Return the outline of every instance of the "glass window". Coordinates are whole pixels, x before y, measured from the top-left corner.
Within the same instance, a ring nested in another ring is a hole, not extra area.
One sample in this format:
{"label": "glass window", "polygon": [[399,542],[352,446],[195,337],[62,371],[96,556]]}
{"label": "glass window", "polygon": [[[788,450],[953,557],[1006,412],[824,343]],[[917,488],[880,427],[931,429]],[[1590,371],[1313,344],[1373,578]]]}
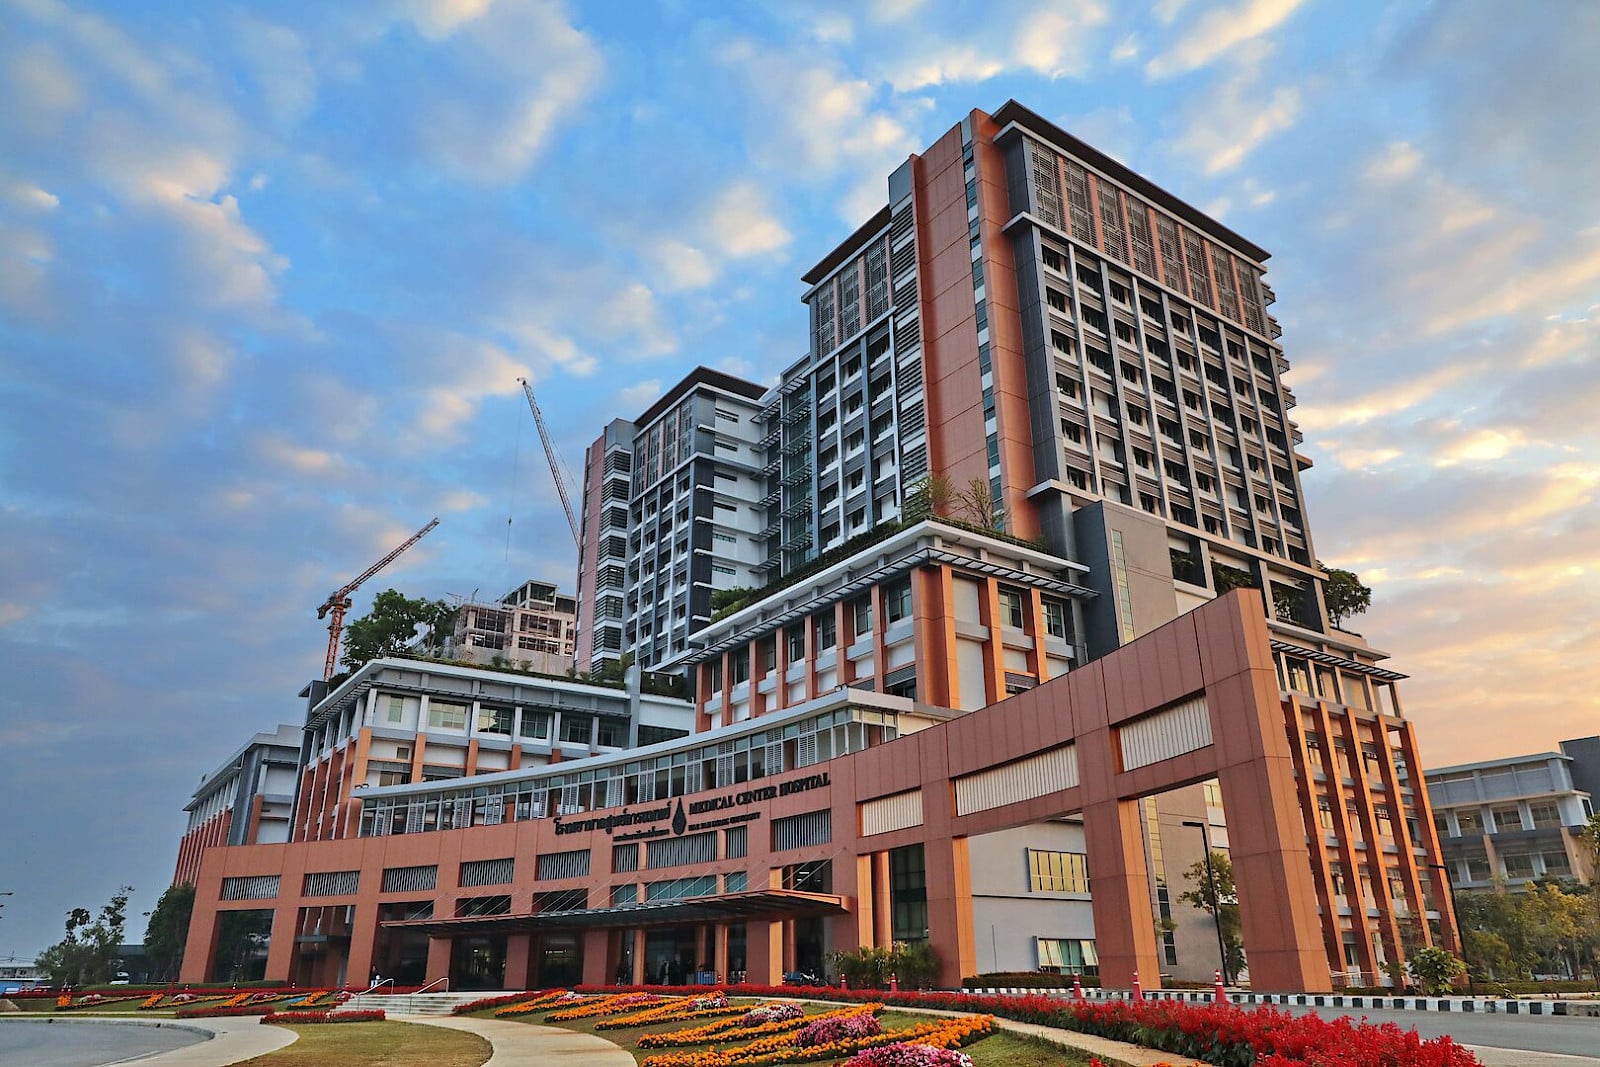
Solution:
{"label": "glass window", "polygon": [[404,708],[404,698],[400,696],[390,695],[387,701],[387,723],[396,724],[403,722]]}
{"label": "glass window", "polygon": [[1002,626],[1019,629],[1024,628],[1023,594],[1019,591],[1002,587],[998,592],[1000,611],[1000,622]]}
{"label": "glass window", "polygon": [[837,639],[836,630],[836,620],[833,612],[830,610],[815,616],[815,643],[818,651],[835,647]]}
{"label": "glass window", "polygon": [[748,651],[741,651],[731,656],[732,680],[734,686],[747,681],[750,673],[750,655]]}
{"label": "glass window", "polygon": [[805,628],[802,624],[789,627],[786,631],[787,651],[788,662],[795,663],[805,659]]}
{"label": "glass window", "polygon": [[1509,853],[1502,856],[1505,876],[1509,879],[1522,880],[1535,878],[1535,873],[1532,854],[1513,854]]}
{"label": "glass window", "polygon": [[1284,661],[1288,688],[1292,691],[1307,695],[1312,695],[1311,677],[1307,661],[1298,658],[1285,656]]}
{"label": "glass window", "polygon": [[624,747],[627,743],[627,722],[623,720],[600,718],[598,732],[598,744],[602,746],[615,747]]}
{"label": "glass window", "polygon": [[520,732],[521,736],[542,739],[549,739],[550,717],[548,713],[532,711],[523,711]]}
{"label": "glass window", "polygon": [[481,733],[511,734],[513,721],[513,710],[509,708],[480,707],[477,718],[477,730]]}
{"label": "glass window", "polygon": [[1031,892],[1044,892],[1089,893],[1086,854],[1028,849],[1027,854]]}
{"label": "glass window", "polygon": [[872,602],[870,596],[858,598],[853,604],[856,637],[860,637],[871,632],[873,624],[872,617]]}
{"label": "glass window", "polygon": [[912,609],[912,596],[910,578],[906,577],[884,588],[884,604],[886,621],[891,624],[909,617]]}
{"label": "glass window", "polygon": [[562,741],[581,744],[589,744],[592,736],[592,718],[587,715],[566,714],[563,718],[562,733]]}
{"label": "glass window", "polygon": [[468,710],[466,706],[430,701],[429,708],[429,727],[447,729],[466,729]]}
{"label": "glass window", "polygon": [[722,661],[718,659],[710,662],[707,666],[709,678],[709,687],[712,693],[719,693],[723,687],[723,676]]}
{"label": "glass window", "polygon": [[1546,877],[1569,877],[1573,874],[1569,856],[1564,852],[1545,852],[1542,856]]}
{"label": "glass window", "polygon": [[1523,825],[1519,808],[1515,805],[1492,808],[1496,832],[1519,831],[1523,829]]}
{"label": "glass window", "polygon": [[889,850],[891,904],[891,936],[894,941],[925,941],[928,937],[928,915],[924,850],[921,844]]}
{"label": "glass window", "polygon": [[1461,834],[1477,834],[1483,832],[1483,823],[1481,813],[1475,809],[1456,811],[1456,820]]}
{"label": "glass window", "polygon": [[1561,819],[1558,805],[1550,802],[1538,802],[1530,804],[1530,811],[1534,827],[1538,828],[1555,827],[1561,825]]}
{"label": "glass window", "polygon": [[1068,642],[1072,641],[1071,618],[1068,606],[1065,602],[1048,598],[1042,600],[1047,633],[1052,637]]}

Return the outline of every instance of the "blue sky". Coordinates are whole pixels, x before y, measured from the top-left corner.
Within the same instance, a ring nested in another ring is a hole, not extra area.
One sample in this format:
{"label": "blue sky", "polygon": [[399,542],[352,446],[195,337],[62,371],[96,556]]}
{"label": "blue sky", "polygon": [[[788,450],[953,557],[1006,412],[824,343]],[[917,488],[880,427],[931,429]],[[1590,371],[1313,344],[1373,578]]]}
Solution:
{"label": "blue sky", "polygon": [[0,955],[28,955],[59,937],[62,912],[134,883],[133,935],[170,874],[190,790],[250,733],[299,716],[295,692],[320,669],[324,637],[313,611],[329,591],[436,513],[443,525],[358,598],[394,585],[417,595],[497,593],[528,576],[567,576],[574,558],[515,378],[529,373],[571,463],[608,418],[633,413],[696,363],[766,379],[804,350],[799,275],[882,202],[888,171],[975,108],[1017,98],[1266,246],[1307,439],[1309,511],[1322,559],[1359,570],[1377,590],[1361,626],[1414,678],[1404,695],[1431,764],[1541,748],[1600,728],[1600,345],[1599,5],[1550,0],[1521,15],[1491,0],[1437,4],[1237,0],[924,2],[569,4],[531,0],[401,0],[344,4],[0,1],[0,680],[0,891]]}

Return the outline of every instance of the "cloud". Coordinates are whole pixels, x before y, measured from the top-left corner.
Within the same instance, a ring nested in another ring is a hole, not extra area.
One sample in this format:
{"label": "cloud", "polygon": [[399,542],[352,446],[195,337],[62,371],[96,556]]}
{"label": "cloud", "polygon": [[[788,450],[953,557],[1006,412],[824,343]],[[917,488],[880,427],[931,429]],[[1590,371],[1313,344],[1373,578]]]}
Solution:
{"label": "cloud", "polygon": [[1146,73],[1153,78],[1163,78],[1192,71],[1211,64],[1239,45],[1257,39],[1275,29],[1285,21],[1300,7],[1303,0],[1242,0],[1237,4],[1212,8],[1179,31],[1177,44],[1146,63]]}
{"label": "cloud", "polygon": [[1198,161],[1206,175],[1217,175],[1236,169],[1251,152],[1271,138],[1293,127],[1302,112],[1302,92],[1295,86],[1269,88],[1259,63],[1246,63],[1216,85],[1212,91],[1199,97],[1183,114],[1174,146],[1179,153]]}
{"label": "cloud", "polygon": [[572,25],[561,5],[551,0],[456,0],[409,5],[409,16],[435,47],[427,72],[395,90],[396,118],[409,122],[417,148],[437,163],[470,180],[501,184],[521,178],[539,157],[557,126],[573,119],[601,81],[604,60],[590,37]]}

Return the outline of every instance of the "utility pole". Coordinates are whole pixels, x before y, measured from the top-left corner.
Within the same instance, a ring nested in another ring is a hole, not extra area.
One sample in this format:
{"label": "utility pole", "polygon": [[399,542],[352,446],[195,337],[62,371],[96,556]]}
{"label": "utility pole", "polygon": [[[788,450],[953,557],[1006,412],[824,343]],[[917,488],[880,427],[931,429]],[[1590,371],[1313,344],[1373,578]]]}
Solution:
{"label": "utility pole", "polygon": [[1212,902],[1219,953],[1220,969],[1224,985],[1231,984],[1226,946],[1221,923],[1221,895],[1215,879],[1208,822],[1185,820],[1182,825],[1188,828],[1197,828],[1201,830],[1205,854],[1205,865],[1206,877]]}

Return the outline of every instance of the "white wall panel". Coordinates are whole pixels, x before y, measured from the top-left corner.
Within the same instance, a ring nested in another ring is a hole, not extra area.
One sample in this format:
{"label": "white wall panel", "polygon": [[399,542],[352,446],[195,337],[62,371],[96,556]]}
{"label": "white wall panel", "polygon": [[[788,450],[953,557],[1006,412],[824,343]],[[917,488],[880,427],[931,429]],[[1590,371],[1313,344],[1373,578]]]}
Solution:
{"label": "white wall panel", "polygon": [[919,788],[890,796],[867,801],[860,804],[862,836],[869,836],[919,826],[924,823],[923,798],[922,790]]}
{"label": "white wall panel", "polygon": [[1213,741],[1206,696],[1202,693],[1180,703],[1137,719],[1118,728],[1117,733],[1122,754],[1122,768],[1129,770],[1149,765],[1209,746]]}
{"label": "white wall panel", "polygon": [[964,815],[1034,798],[1077,786],[1079,779],[1075,744],[1066,744],[1002,766],[960,777],[955,780],[956,815]]}

